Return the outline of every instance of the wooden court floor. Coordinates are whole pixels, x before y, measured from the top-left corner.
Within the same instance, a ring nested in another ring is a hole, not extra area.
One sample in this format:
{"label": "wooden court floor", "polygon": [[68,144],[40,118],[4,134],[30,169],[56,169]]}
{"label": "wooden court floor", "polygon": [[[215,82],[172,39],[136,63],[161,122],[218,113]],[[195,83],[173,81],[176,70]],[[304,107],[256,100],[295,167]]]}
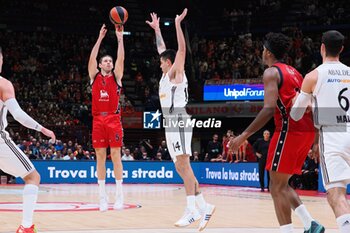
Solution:
{"label": "wooden court floor", "polygon": [[[173,227],[174,222],[182,215],[186,203],[184,190],[181,185],[124,184],[125,210],[111,210],[102,213],[97,210],[98,189],[96,184],[53,184],[51,185],[41,185],[39,193],[37,210],[33,219],[40,233],[74,233],[83,232],[110,233],[114,232],[137,233],[158,233],[197,232],[198,222],[187,228],[177,228]],[[271,196],[268,192],[261,193],[259,189],[239,187],[215,186],[203,186],[202,190],[207,201],[216,205],[216,211],[205,232],[214,233],[275,233],[279,232],[278,225],[274,212]],[[20,223],[21,219],[20,205],[22,198],[21,193],[22,185],[0,185],[0,232],[5,233],[14,232]],[[306,193],[301,197],[313,217],[325,225],[328,233],[337,232],[335,219],[324,195],[313,193]],[[303,232],[302,225],[298,218],[293,214],[295,232]],[[115,185],[107,185],[111,206],[114,202],[113,193]]]}

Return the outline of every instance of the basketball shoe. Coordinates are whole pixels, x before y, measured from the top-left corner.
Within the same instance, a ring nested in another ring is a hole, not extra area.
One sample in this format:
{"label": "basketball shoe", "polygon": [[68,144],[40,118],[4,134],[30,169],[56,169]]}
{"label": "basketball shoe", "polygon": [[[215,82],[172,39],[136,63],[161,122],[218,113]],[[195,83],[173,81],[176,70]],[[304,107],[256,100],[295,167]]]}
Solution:
{"label": "basketball shoe", "polygon": [[122,192],[120,195],[119,193],[116,197],[116,200],[114,204],[113,209],[118,210],[123,209],[123,206],[124,200]]}
{"label": "basketball shoe", "polygon": [[184,213],[182,217],[174,224],[177,227],[185,227],[196,221],[200,219],[201,217],[200,213],[196,209],[193,211],[189,210],[191,209],[186,208]]}
{"label": "basketball shoe", "polygon": [[107,211],[108,209],[108,198],[106,197],[100,197],[99,208],[100,211],[103,212]]}
{"label": "basketball shoe", "polygon": [[16,233],[37,233],[37,231],[34,225],[33,225],[29,228],[25,228],[21,225],[17,230]]}
{"label": "basketball shoe", "polygon": [[325,231],[324,225],[323,227],[320,223],[319,223],[316,221],[312,221],[311,224],[311,226],[309,230],[305,230],[304,233],[324,233]]}
{"label": "basketball shoe", "polygon": [[215,206],[207,203],[205,208],[202,210],[201,211],[201,220],[199,226],[199,231],[203,231],[206,227],[208,223],[215,211]]}

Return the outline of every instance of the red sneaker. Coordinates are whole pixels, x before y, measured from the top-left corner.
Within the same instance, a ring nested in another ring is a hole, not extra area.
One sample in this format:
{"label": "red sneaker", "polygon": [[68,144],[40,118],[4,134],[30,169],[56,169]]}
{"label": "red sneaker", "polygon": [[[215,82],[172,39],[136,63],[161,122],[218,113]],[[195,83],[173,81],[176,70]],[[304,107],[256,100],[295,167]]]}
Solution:
{"label": "red sneaker", "polygon": [[21,225],[17,230],[16,233],[37,233],[37,231],[34,225],[33,225],[29,228],[25,228]]}

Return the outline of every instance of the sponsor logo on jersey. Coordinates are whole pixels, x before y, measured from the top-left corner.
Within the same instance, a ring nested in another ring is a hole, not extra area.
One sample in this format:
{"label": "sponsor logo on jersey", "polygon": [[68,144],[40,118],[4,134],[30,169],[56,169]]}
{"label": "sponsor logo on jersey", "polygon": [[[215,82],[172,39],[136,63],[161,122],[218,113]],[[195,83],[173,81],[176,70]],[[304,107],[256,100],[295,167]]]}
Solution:
{"label": "sponsor logo on jersey", "polygon": [[99,101],[109,101],[109,96],[108,92],[104,90],[100,90],[100,97]]}

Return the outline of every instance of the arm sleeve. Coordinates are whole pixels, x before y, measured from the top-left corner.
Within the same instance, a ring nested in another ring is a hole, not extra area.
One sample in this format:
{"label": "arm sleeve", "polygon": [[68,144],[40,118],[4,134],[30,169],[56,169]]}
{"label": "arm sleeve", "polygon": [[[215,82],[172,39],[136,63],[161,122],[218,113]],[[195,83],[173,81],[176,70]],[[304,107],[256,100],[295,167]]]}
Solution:
{"label": "arm sleeve", "polygon": [[292,119],[296,121],[300,120],[303,116],[308,105],[311,104],[311,94],[306,93],[302,91],[301,92],[298,96],[291,110],[290,115]]}
{"label": "arm sleeve", "polygon": [[22,125],[28,128],[33,129],[40,132],[42,128],[43,127],[26,113],[22,110],[17,101],[15,98],[11,98],[5,101],[5,105],[8,109],[9,111],[16,121],[20,122]]}

